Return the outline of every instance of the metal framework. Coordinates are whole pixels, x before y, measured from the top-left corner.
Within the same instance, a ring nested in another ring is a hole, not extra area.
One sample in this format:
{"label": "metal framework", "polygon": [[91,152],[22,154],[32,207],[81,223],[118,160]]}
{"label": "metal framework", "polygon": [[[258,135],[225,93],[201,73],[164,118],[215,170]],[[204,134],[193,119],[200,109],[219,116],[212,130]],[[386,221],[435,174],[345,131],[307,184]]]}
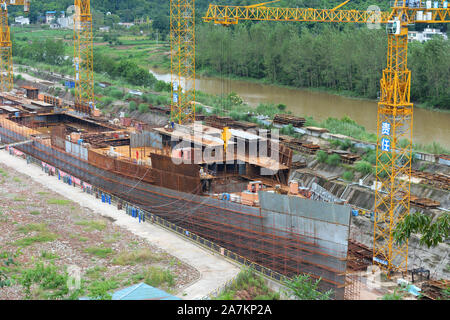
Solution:
{"label": "metal framework", "polygon": [[195,23],[195,0],[170,0],[170,30],[172,90],[171,115],[171,121],[180,123],[181,124],[195,121]]}
{"label": "metal framework", "polygon": [[94,107],[94,89],[93,66],[93,44],[92,21],[92,17],[90,7],[90,0],[75,0],[74,31],[74,57],[75,79],[75,90],[76,94],[75,101],[75,109],[84,113],[89,113]]}
{"label": "metal framework", "polygon": [[[375,22],[387,24],[388,39],[387,67],[383,72],[380,84],[381,96],[378,106],[376,180],[378,184],[375,193],[375,210],[373,262],[386,270],[389,276],[393,272],[407,272],[408,242],[398,245],[393,238],[393,232],[399,222],[403,220],[410,210],[410,189],[412,145],[413,105],[410,100],[411,74],[407,67],[408,26],[415,23],[450,23],[450,11],[442,1],[437,3],[437,7],[431,7],[431,2],[420,1],[394,0],[391,12],[383,12],[348,10],[338,10],[344,3],[333,9],[272,8],[264,6],[268,3],[250,6],[224,6],[210,5],[204,20],[208,22],[212,21],[217,24],[226,25],[237,24],[239,20],[298,22],[311,21],[309,22],[366,23]],[[408,179],[398,179],[405,175]]]}
{"label": "metal framework", "polygon": [[8,23],[8,5],[24,5],[24,11],[28,13],[29,7],[29,0],[1,0],[0,3],[0,83],[0,92],[10,91],[13,87],[13,73],[12,50],[12,45],[10,35],[10,29]]}

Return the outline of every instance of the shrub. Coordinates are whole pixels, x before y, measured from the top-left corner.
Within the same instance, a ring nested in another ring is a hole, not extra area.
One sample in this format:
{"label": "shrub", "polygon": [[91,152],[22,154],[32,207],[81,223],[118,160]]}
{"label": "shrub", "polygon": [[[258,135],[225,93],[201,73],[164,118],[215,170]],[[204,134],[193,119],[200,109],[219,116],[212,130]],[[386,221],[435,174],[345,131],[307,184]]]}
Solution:
{"label": "shrub", "polygon": [[328,159],[328,155],[325,151],[321,150],[319,150],[316,155],[317,160],[321,163],[326,163],[327,159]]}
{"label": "shrub", "polygon": [[344,180],[351,181],[352,181],[354,176],[352,171],[345,171],[342,176]]}
{"label": "shrub", "polygon": [[132,101],[129,103],[129,110],[131,111],[135,111],[137,108],[137,106],[136,102]]}
{"label": "shrub", "polygon": [[364,174],[368,174],[373,173],[373,169],[372,165],[368,162],[363,160],[355,163],[355,169],[359,172]]}
{"label": "shrub", "polygon": [[326,163],[330,165],[335,166],[339,165],[341,161],[341,157],[337,154],[333,154],[327,158]]}
{"label": "shrub", "polygon": [[140,113],[145,113],[149,111],[149,109],[148,105],[144,104],[140,104],[138,108],[138,109]]}
{"label": "shrub", "polygon": [[111,248],[99,247],[90,247],[86,249],[85,248],[85,252],[98,256],[102,258],[105,258],[114,252],[113,251]]}
{"label": "shrub", "polygon": [[144,275],[145,279],[144,282],[149,285],[152,286],[157,287],[161,286],[165,284],[168,286],[166,287],[172,287],[175,283],[175,277],[170,270],[166,269],[165,270],[158,267],[156,267],[150,266],[146,271]]}

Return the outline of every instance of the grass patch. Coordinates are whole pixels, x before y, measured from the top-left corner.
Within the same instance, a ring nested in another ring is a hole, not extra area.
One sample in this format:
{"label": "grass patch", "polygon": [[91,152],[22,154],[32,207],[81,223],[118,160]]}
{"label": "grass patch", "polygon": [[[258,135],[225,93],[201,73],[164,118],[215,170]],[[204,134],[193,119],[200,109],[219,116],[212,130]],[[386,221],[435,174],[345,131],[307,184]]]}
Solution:
{"label": "grass patch", "polygon": [[16,196],[13,198],[13,201],[19,202],[23,202],[27,200],[26,199],[22,197]]}
{"label": "grass patch", "polygon": [[104,239],[104,242],[107,243],[113,243],[119,240],[121,235],[119,232],[117,232],[111,235],[107,235]]}
{"label": "grass patch", "polygon": [[41,251],[41,258],[42,258],[49,260],[53,260],[61,258],[57,255],[50,252],[43,250],[45,251]]}
{"label": "grass patch", "polygon": [[74,224],[84,226],[86,231],[90,231],[97,230],[101,231],[105,229],[106,227],[106,222],[102,220],[85,220],[77,222]]}
{"label": "grass patch", "polygon": [[279,300],[280,297],[279,293],[274,292],[269,289],[265,283],[264,279],[260,276],[255,273],[252,269],[243,269],[238,275],[233,283],[216,298],[218,300]]}
{"label": "grass patch", "polygon": [[111,248],[103,247],[90,247],[85,249],[85,252],[102,258],[105,258],[114,253],[114,252]]}
{"label": "grass patch", "polygon": [[22,182],[20,178],[16,177],[14,177],[13,180],[14,182],[21,183]]}
{"label": "grass patch", "polygon": [[47,202],[48,204],[63,205],[68,205],[73,202],[72,201],[63,199],[59,199],[51,198],[53,199],[48,199]]}
{"label": "grass patch", "polygon": [[47,225],[44,223],[31,223],[33,224],[24,225],[17,228],[17,231],[19,231],[25,234],[27,234],[34,231],[39,232],[48,232]]}
{"label": "grass patch", "polygon": [[2,169],[0,167],[0,175],[4,177],[7,177],[8,175],[8,173]]}
{"label": "grass patch", "polygon": [[174,286],[175,284],[175,276],[170,270],[152,266],[145,270],[143,274],[145,283],[151,286],[158,287],[165,287],[169,288]]}
{"label": "grass patch", "polygon": [[37,195],[48,195],[51,193],[47,192],[40,191],[35,193],[39,194]]}
{"label": "grass patch", "polygon": [[30,237],[20,239],[14,242],[13,245],[18,246],[24,247],[29,246],[35,243],[39,243],[50,242],[56,240],[58,237],[58,235],[50,232],[42,232],[37,235]]}
{"label": "grass patch", "polygon": [[103,273],[107,271],[107,268],[103,266],[97,266],[87,269],[85,275],[92,280],[99,280],[103,275]]}
{"label": "grass patch", "polygon": [[148,249],[140,249],[129,252],[125,251],[118,254],[113,260],[113,264],[122,265],[133,265],[146,262],[146,263],[159,261],[162,259],[159,255],[152,252]]}
{"label": "grass patch", "polygon": [[40,215],[40,212],[36,210],[32,211],[29,213],[32,215]]}
{"label": "grass patch", "polygon": [[86,237],[84,237],[79,234],[70,234],[69,237],[73,239],[77,239],[82,242],[85,242],[89,239]]}

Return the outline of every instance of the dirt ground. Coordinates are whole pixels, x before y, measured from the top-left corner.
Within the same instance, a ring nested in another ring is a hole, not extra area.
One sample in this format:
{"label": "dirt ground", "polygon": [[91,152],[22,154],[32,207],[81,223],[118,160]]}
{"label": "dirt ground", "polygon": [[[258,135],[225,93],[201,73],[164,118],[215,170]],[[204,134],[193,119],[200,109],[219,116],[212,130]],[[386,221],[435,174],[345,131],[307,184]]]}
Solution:
{"label": "dirt ground", "polygon": [[[34,268],[37,261],[42,261],[46,264],[52,263],[63,271],[71,266],[78,267],[87,288],[93,281],[114,281],[117,285],[117,289],[143,281],[174,294],[201,276],[197,270],[177,259],[161,249],[152,245],[146,240],[114,224],[113,220],[94,214],[90,209],[81,207],[76,203],[46,188],[24,175],[0,163],[0,253],[16,254],[17,267],[9,270],[8,276],[13,279],[21,274],[26,269]],[[0,290],[0,300],[25,298],[23,287],[16,283]],[[43,298],[37,294],[33,298]]]}

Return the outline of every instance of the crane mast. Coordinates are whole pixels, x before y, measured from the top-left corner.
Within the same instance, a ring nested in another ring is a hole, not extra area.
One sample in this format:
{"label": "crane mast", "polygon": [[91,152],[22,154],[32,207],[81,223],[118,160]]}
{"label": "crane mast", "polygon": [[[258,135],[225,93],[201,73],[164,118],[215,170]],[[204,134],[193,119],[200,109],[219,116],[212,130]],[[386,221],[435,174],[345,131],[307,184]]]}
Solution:
{"label": "crane mast", "polygon": [[94,99],[93,57],[93,44],[92,21],[92,16],[90,8],[90,0],[75,0],[74,31],[74,57],[75,79],[75,110],[83,113],[88,114],[95,108]]}
{"label": "crane mast", "polygon": [[23,5],[25,13],[29,11],[29,0],[2,0],[0,3],[0,92],[10,91],[13,87],[13,73],[12,50],[12,46],[10,34],[10,28],[8,24],[8,5]]}
{"label": "crane mast", "polygon": [[331,9],[265,7],[266,3],[249,6],[220,6],[211,4],[205,16],[204,21],[222,25],[237,24],[239,20],[295,22],[369,23],[385,23],[388,36],[387,66],[383,71],[380,83],[380,99],[378,105],[377,128],[375,205],[374,209],[373,262],[387,272],[388,276],[393,272],[407,272],[408,241],[401,244],[395,242],[393,235],[396,226],[410,213],[410,190],[412,155],[413,119],[413,105],[410,100],[411,82],[411,73],[407,67],[408,35],[408,26],[417,23],[450,23],[450,12],[447,1],[394,0],[390,12],[381,12],[350,10],[336,10],[349,1]]}
{"label": "crane mast", "polygon": [[171,77],[172,89],[171,112],[171,122],[181,124],[195,121],[195,23],[195,0],[170,0],[170,35],[171,57]]}

